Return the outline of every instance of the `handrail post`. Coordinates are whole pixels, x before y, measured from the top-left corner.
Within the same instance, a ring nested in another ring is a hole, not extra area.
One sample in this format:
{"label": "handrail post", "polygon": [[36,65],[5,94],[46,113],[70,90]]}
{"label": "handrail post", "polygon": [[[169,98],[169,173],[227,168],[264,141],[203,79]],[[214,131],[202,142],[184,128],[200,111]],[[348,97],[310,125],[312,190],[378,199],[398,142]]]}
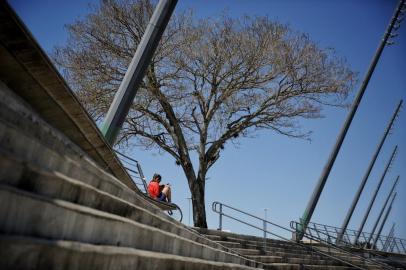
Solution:
{"label": "handrail post", "polygon": [[264,255],[266,255],[266,244],[267,246],[266,242],[267,228],[266,220],[263,220],[263,225],[264,241]]}
{"label": "handrail post", "polygon": [[403,249],[403,253],[406,253],[406,249],[404,245],[402,240],[399,241]]}
{"label": "handrail post", "polygon": [[264,241],[264,253],[266,256],[266,251],[267,243],[266,245],[267,229],[267,214],[268,208],[264,208],[264,216],[263,225]]}
{"label": "handrail post", "polygon": [[399,241],[399,242],[403,249],[403,253],[406,253],[406,249],[404,245],[403,246],[403,242],[401,238]]}
{"label": "handrail post", "polygon": [[219,226],[218,230],[222,231],[222,218],[223,214],[222,209],[223,207],[221,206],[223,206],[220,202],[220,206],[219,221]]}

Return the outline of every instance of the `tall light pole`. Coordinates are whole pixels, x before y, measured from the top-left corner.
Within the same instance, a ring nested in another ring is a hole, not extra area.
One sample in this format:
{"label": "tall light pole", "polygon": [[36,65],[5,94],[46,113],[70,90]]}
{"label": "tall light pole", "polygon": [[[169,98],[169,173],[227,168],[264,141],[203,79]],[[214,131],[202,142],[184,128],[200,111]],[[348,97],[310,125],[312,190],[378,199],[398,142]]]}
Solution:
{"label": "tall light pole", "polygon": [[365,244],[365,247],[367,247],[370,242],[371,241],[376,229],[386,207],[392,195],[399,180],[400,176],[398,175],[393,185],[381,210],[375,223],[368,239]]}
{"label": "tall light pole", "polygon": [[354,211],[357,204],[363,191],[367,181],[374,166],[378,156],[386,139],[392,128],[394,122],[398,114],[404,100],[401,100],[392,116],[392,117],[377,148],[370,162],[366,172],[364,175],[360,185],[354,197],[351,205],[344,220],[337,238],[336,243],[339,244],[341,242],[346,230]]}
{"label": "tall light pole", "polygon": [[392,206],[394,202],[397,195],[397,193],[395,192],[392,198],[391,202],[389,206],[379,229],[376,237],[373,243],[372,248],[375,247],[376,244],[382,232],[384,226],[390,213],[392,209]]}
{"label": "tall light pole", "polygon": [[404,8],[405,0],[400,0],[388,27],[379,46],[378,47],[367,72],[354,100],[343,126],[338,136],[335,144],[325,165],[321,174],[306,208],[303,214],[299,224],[296,230],[296,240],[300,241],[303,237],[307,227],[310,221],[319,199],[335,161],[342,144],[352,121],[360,103],[368,84],[376,66],[384,48],[388,44],[392,44],[389,40],[392,36],[392,30],[397,28],[394,24],[400,24],[400,20],[397,19],[402,13]]}
{"label": "tall light pole", "polygon": [[117,92],[107,114],[101,129],[104,136],[110,145],[113,146],[117,136],[124,122],[136,94],[145,74],[147,68],[152,58],[175,7],[178,0],[160,0],[157,5],[147,27],[134,56],[128,68]]}
{"label": "tall light pole", "polygon": [[395,146],[395,147],[382,175],[369,204],[366,212],[364,216],[356,236],[354,240],[354,244],[357,244],[359,238],[361,234],[365,224],[370,212],[373,205],[375,201],[377,195],[379,191],[383,181],[394,159],[397,152],[397,146]]}

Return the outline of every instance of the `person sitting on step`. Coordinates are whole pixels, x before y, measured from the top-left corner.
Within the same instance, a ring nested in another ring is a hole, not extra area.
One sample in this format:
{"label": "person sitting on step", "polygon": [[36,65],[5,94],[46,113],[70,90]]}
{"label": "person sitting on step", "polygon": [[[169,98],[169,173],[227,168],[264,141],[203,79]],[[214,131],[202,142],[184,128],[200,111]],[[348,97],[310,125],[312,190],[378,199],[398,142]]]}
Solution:
{"label": "person sitting on step", "polygon": [[150,197],[159,201],[169,202],[170,204],[171,200],[171,188],[169,184],[164,185],[160,185],[161,180],[162,178],[160,174],[155,173],[152,179],[148,185],[148,192]]}

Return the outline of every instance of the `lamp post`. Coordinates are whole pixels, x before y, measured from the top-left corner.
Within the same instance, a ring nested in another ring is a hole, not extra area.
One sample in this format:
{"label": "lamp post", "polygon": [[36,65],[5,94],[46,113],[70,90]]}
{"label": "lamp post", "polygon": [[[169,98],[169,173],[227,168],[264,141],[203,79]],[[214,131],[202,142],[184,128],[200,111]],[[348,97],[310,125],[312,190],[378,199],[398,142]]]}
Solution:
{"label": "lamp post", "polygon": [[400,0],[398,5],[385,33],[379,45],[361,85],[354,99],[349,112],[340,132],[338,136],[335,144],[325,165],[309,201],[300,221],[299,225],[296,229],[296,241],[300,241],[303,237],[317,204],[337,156],[349,128],[356,112],[359,106],[366,89],[380,57],[385,46],[393,43],[391,40],[394,36],[392,32],[396,31],[400,26],[401,16],[404,9],[405,0]]}
{"label": "lamp post", "polygon": [[381,140],[365,173],[359,187],[345,218],[342,225],[336,241],[337,244],[340,244],[345,233],[356,206],[359,200],[373,168],[382,147],[384,143],[392,128],[394,122],[397,117],[403,102],[403,100],[401,100],[398,105],[387,127]]}
{"label": "lamp post", "polygon": [[400,176],[398,175],[391,189],[383,206],[374,225],[370,235],[368,239],[365,244],[365,247],[367,247],[371,241],[372,239],[379,222],[389,201],[396,186],[399,180]]}
{"label": "lamp post", "polygon": [[147,27],[134,56],[128,68],[105,118],[101,130],[108,143],[112,146],[114,145],[117,135],[121,129],[127,115],[150,62],[158,45],[163,33],[176,6],[178,0],[160,0],[157,5]]}
{"label": "lamp post", "polygon": [[357,244],[359,238],[362,232],[370,212],[379,191],[383,181],[388,171],[394,160],[395,156],[396,155],[398,146],[396,145],[387,164],[378,184],[373,195],[369,204],[366,212],[361,223],[354,241],[354,244]]}
{"label": "lamp post", "polygon": [[267,211],[271,209],[269,208],[265,208],[263,209],[264,211],[264,216],[263,225],[264,241],[264,254],[266,254],[266,250],[267,244],[266,245],[267,229]]}

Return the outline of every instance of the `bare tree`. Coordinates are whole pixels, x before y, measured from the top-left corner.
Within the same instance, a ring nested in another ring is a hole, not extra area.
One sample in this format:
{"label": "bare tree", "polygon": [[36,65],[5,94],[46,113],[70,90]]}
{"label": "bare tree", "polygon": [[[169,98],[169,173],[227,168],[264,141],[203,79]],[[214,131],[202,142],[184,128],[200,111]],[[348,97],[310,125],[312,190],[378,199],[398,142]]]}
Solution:
{"label": "bare tree", "polygon": [[[205,182],[208,171],[214,165],[226,143],[236,141],[241,137],[252,135],[258,130],[267,129],[286,136],[302,138],[308,136],[296,122],[301,118],[318,118],[323,105],[342,106],[354,82],[354,75],[343,60],[334,55],[334,51],[320,48],[305,35],[291,30],[288,26],[272,21],[266,17],[246,17],[235,19],[223,15],[213,19],[194,20],[191,14],[178,14],[173,17],[163,37],[134,102],[120,136],[120,143],[131,140],[148,149],[155,148],[169,153],[183,169],[192,195],[194,226],[207,227],[205,207]],[[104,1],[88,16],[68,26],[70,38],[66,46],[55,49],[54,60],[65,72],[65,76],[96,121],[105,115],[129,63],[143,34],[153,10],[153,5],[147,0]],[[192,164],[191,151],[197,152],[198,162]]]}

